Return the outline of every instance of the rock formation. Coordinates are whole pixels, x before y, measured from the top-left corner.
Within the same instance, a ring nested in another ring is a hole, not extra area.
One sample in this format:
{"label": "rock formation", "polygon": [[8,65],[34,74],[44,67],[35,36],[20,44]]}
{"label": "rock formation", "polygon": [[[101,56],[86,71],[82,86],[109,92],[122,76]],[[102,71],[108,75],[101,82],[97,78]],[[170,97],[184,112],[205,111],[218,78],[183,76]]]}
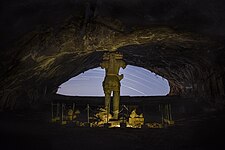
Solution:
{"label": "rock formation", "polygon": [[22,2],[10,0],[12,1],[1,2],[1,38],[0,65],[1,69],[0,78],[0,109],[12,109],[28,107],[32,105],[40,104],[48,99],[48,95],[55,94],[59,85],[82,72],[95,67],[99,67],[103,53],[107,51],[119,51],[123,53],[126,63],[132,65],[141,66],[160,75],[168,80],[171,88],[170,95],[190,96],[219,108],[224,107],[225,103],[224,99],[225,91],[225,68],[224,64],[225,52],[224,44],[225,38],[225,5],[223,1],[219,0],[215,2],[196,0],[178,1],[180,0],[137,0],[125,1],[114,0],[110,1],[98,0],[70,0],[40,1],[28,0]]}

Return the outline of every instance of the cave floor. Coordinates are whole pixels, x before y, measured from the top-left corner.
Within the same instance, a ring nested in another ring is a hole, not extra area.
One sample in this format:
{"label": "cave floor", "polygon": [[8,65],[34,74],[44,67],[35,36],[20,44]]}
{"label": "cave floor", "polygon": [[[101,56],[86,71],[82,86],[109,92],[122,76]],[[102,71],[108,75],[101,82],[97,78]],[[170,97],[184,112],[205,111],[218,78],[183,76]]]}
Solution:
{"label": "cave floor", "polygon": [[66,150],[74,149],[72,150],[100,149],[115,150],[119,149],[130,150],[180,150],[190,150],[221,149],[225,149],[225,141],[224,143],[225,135],[225,112],[214,112],[202,114],[195,116],[188,117],[184,119],[176,121],[176,126],[164,129],[138,129],[124,128],[126,129],[118,128],[109,129],[103,128],[89,128],[67,127],[56,124],[49,123],[50,113],[36,111],[31,113],[25,112],[0,112],[0,149],[4,150],[11,149],[24,149],[34,150],[49,149],[58,150],[62,149]]}

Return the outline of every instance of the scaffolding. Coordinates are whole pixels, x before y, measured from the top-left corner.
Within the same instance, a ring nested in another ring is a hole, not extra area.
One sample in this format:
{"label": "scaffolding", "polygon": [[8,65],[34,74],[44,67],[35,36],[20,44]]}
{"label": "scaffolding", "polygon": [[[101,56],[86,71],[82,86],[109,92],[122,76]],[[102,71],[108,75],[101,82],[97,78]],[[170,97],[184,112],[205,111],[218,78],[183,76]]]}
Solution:
{"label": "scaffolding", "polygon": [[[174,122],[172,116],[172,111],[171,104],[159,104],[159,111],[161,115],[161,122],[145,122],[144,114],[142,113],[138,115],[136,111],[136,109],[132,109],[126,106],[127,105],[120,105],[119,118],[116,120],[112,118],[113,111],[107,112],[107,109],[96,107],[90,106],[90,104],[86,104],[85,108],[79,110],[77,106],[74,102],[70,104],[58,103],[53,103],[52,101],[51,106],[51,122],[55,123],[56,122],[57,122],[63,125],[74,124],[75,124],[75,126],[98,127],[105,127],[109,128],[118,127],[123,127],[140,128],[144,127],[153,128],[162,128],[174,125]],[[83,116],[83,121],[80,120],[79,115]]]}

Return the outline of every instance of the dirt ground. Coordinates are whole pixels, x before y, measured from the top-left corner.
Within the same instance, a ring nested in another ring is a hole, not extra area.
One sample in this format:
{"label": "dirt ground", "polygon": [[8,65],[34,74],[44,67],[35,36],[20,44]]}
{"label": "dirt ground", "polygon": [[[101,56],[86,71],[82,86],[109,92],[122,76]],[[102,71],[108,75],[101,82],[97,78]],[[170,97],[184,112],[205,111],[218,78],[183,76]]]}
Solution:
{"label": "dirt ground", "polygon": [[40,150],[44,149],[53,150],[95,150],[99,149],[116,150],[120,149],[127,150],[194,150],[217,149],[225,149],[225,141],[224,143],[225,135],[225,112],[213,112],[205,114],[200,114],[196,116],[191,116],[180,120],[176,120],[176,126],[164,129],[149,129],[113,128],[109,129],[105,128],[85,128],[70,126],[64,126],[57,124],[50,123],[50,112],[41,112],[37,111],[32,113],[28,111],[29,112],[0,112],[0,149],[3,150],[13,149],[15,150],[19,149],[28,150]]}

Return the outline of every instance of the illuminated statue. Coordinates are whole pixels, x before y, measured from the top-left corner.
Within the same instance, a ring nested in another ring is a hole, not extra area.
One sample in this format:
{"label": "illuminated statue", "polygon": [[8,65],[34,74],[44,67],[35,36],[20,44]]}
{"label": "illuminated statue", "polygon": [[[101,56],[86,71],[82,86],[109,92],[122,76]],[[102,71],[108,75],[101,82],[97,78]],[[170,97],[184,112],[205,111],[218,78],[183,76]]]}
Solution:
{"label": "illuminated statue", "polygon": [[126,66],[125,62],[121,59],[123,59],[123,55],[117,52],[108,52],[110,53],[105,53],[103,56],[103,62],[100,64],[102,68],[105,68],[106,72],[105,78],[103,82],[103,87],[105,95],[105,108],[108,115],[110,112],[110,104],[111,94],[113,91],[113,119],[118,119],[120,98],[120,80],[124,79],[123,78],[123,75],[119,75],[119,71],[121,66],[124,69]]}

